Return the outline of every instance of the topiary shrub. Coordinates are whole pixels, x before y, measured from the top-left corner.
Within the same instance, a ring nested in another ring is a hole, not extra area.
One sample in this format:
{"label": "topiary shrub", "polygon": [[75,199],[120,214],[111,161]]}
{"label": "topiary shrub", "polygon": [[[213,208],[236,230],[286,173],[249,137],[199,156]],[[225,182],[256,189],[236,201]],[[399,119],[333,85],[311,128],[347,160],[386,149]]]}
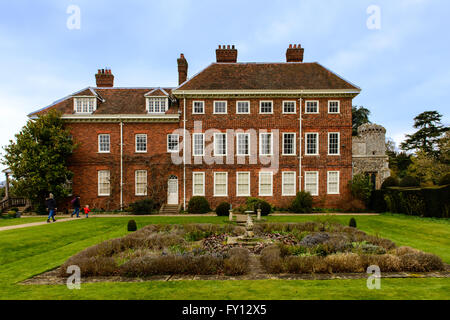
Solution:
{"label": "topiary shrub", "polygon": [[296,213],[311,213],[312,211],[313,198],[309,192],[302,191],[297,193],[296,197],[293,201],[290,207],[290,211]]}
{"label": "topiary shrub", "polygon": [[137,231],[137,225],[135,221],[136,220],[129,220],[128,222],[127,229],[130,233],[131,232]]}
{"label": "topiary shrub", "polygon": [[266,201],[262,199],[252,197],[248,197],[246,201],[247,209],[248,210],[254,211],[255,214],[257,214],[257,209],[261,209],[261,214],[262,216],[266,216],[270,214],[272,210],[272,208],[270,204]]}
{"label": "topiary shrub", "polygon": [[399,186],[402,187],[418,187],[420,184],[420,182],[415,178],[411,176],[405,176],[400,182]]}
{"label": "topiary shrub", "polygon": [[17,207],[13,207],[8,210],[12,211],[17,212],[19,211],[19,208]]}
{"label": "topiary shrub", "polygon": [[357,227],[357,224],[355,218],[352,217],[349,222],[349,226],[355,228]]}
{"label": "topiary shrub", "polygon": [[130,203],[130,208],[132,214],[139,215],[151,214],[154,208],[154,202],[152,199],[148,198],[143,200],[137,201],[131,204]]}
{"label": "topiary shrub", "polygon": [[227,216],[229,215],[230,205],[228,202],[222,202],[217,206],[215,211],[218,216]]}
{"label": "topiary shrub", "polygon": [[394,187],[399,186],[399,180],[394,177],[389,177],[382,183],[381,188],[381,189],[385,189],[389,187]]}
{"label": "topiary shrub", "polygon": [[210,206],[206,198],[201,196],[195,196],[190,199],[190,200],[188,204],[188,212],[192,214],[202,214],[209,213],[211,210]]}
{"label": "topiary shrub", "polygon": [[440,186],[450,185],[450,173],[445,174],[440,180],[439,183]]}

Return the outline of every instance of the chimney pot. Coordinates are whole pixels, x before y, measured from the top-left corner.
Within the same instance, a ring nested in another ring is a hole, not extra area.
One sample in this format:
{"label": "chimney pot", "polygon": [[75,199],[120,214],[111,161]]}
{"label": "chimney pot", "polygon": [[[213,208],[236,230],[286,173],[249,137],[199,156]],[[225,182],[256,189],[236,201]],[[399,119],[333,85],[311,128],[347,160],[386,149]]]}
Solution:
{"label": "chimney pot", "polygon": [[107,68],[105,69],[98,69],[98,73],[95,75],[96,79],[96,83],[97,87],[113,87],[114,85],[114,76],[111,71],[112,70]]}
{"label": "chimney pot", "polygon": [[300,44],[294,44],[293,46],[291,45],[290,44],[286,52],[286,61],[289,62],[303,62],[304,53],[304,49],[303,48],[302,49]]}
{"label": "chimney pot", "polygon": [[238,50],[236,49],[235,45],[222,45],[222,48],[219,44],[219,49],[216,49],[216,61],[219,63],[236,63],[237,61]]}

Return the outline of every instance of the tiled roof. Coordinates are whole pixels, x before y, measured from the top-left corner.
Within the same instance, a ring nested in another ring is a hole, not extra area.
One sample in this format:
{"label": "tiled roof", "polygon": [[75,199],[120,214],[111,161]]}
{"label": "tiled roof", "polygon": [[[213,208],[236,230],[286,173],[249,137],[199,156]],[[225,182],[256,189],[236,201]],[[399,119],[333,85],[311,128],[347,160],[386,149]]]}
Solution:
{"label": "tiled roof", "polygon": [[345,89],[354,90],[359,90],[359,88],[317,63],[214,63],[186,82],[176,89],[176,91],[189,90],[323,90]]}
{"label": "tiled roof", "polygon": [[[38,111],[34,112],[29,115],[30,117],[43,114],[53,109],[61,112],[64,114],[74,114],[74,106],[73,97],[82,96],[97,96],[99,100],[97,102],[97,110],[92,114],[106,114],[110,115],[121,114],[147,114],[146,107],[145,95],[154,90],[155,96],[164,95],[164,92],[171,96],[172,88],[145,88],[113,88],[87,88],[59,100],[49,106]],[[168,114],[178,112],[178,107],[172,105],[167,112]]]}

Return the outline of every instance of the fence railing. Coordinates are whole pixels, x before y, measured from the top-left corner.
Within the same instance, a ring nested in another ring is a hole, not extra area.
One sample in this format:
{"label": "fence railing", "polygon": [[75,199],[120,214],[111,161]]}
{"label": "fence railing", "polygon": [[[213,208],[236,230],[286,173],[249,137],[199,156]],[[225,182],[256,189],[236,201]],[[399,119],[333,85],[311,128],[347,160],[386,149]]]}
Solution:
{"label": "fence railing", "polygon": [[0,210],[3,210],[15,207],[24,207],[30,205],[31,203],[28,199],[22,198],[10,198],[0,201]]}

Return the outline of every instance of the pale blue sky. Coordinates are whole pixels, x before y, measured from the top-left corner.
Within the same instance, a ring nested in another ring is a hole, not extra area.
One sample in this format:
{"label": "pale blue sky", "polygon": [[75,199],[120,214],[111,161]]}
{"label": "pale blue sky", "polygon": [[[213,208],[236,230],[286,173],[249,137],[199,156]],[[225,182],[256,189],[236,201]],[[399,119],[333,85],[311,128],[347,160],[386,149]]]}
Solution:
{"label": "pale blue sky", "polygon": [[[120,1],[104,0],[12,1],[0,0],[0,145],[5,145],[25,123],[27,114],[71,93],[95,83],[94,74],[98,68],[110,67],[115,75],[116,86],[177,86],[176,59],[182,51],[189,62],[190,77],[215,60],[215,50],[218,44],[235,44],[239,51],[238,60],[242,62],[262,61],[269,62],[285,61],[285,52],[289,43],[301,43],[305,50],[305,62],[317,61],[363,89],[362,93],[354,101],[354,105],[364,105],[372,111],[372,120],[385,126],[389,136],[400,142],[404,134],[412,131],[413,117],[423,111],[432,109],[444,113],[444,123],[449,124],[450,76],[450,62],[449,23],[450,2],[446,0],[398,0],[376,1],[354,0],[290,1],[200,0]],[[78,5],[81,11],[81,29],[71,31],[65,26],[69,16],[66,12],[69,5]],[[370,5],[378,5],[381,10],[381,30],[369,30],[365,24],[369,16],[366,11]]]}

